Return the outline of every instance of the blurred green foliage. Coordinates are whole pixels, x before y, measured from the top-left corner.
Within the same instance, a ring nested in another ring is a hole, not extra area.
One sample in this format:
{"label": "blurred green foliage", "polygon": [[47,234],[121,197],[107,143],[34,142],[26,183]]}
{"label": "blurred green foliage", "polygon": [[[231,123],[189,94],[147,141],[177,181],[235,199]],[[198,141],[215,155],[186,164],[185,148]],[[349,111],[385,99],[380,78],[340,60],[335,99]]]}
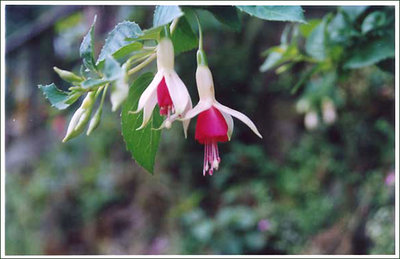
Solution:
{"label": "blurred green foliage", "polygon": [[[92,13],[98,13],[96,37],[104,38],[117,22],[129,18],[142,25],[150,25],[153,9],[141,7],[101,7],[91,6],[75,12],[54,25],[40,39],[50,41],[53,50],[44,50],[48,56],[55,56],[54,60],[44,60],[39,68],[37,62],[22,57],[35,54],[35,42],[28,42],[23,49],[8,54],[6,134],[6,254],[278,254],[394,254],[394,75],[381,65],[391,59],[381,60],[377,65],[354,69],[345,68],[344,53],[354,54],[347,48],[358,48],[381,37],[379,32],[393,25],[394,8],[304,8],[308,24],[298,26],[299,41],[295,42],[296,28],[285,29],[285,23],[266,22],[242,16],[242,32],[235,32],[223,26],[206,10],[199,12],[204,24],[205,47],[214,76],[217,99],[229,106],[242,111],[255,121],[264,138],[261,142],[242,124],[236,121],[232,142],[219,145],[222,163],[213,177],[202,177],[203,147],[193,140],[195,121],[191,123],[188,140],[183,139],[180,125],[174,125],[171,130],[163,132],[154,175],[149,175],[131,160],[121,136],[119,115],[111,112],[110,102],[106,101],[101,125],[90,137],[80,136],[66,144],[60,144],[72,111],[59,112],[50,107],[40,92],[29,90],[45,80],[64,86],[49,70],[55,65],[79,71],[77,50],[80,42],[92,22]],[[176,69],[186,83],[195,104],[197,95],[194,81],[195,53],[191,51],[176,57]],[[261,51],[271,46],[274,53],[284,53],[277,72],[259,73]],[[334,34],[337,42],[321,51],[307,51],[311,46],[310,37],[322,29],[331,41]],[[19,77],[19,69],[28,66],[41,70],[40,80],[27,73],[26,79]],[[8,9],[7,24],[16,23],[18,9]],[[341,29],[342,20],[355,27],[356,34]],[[76,48],[57,50],[60,39]],[[30,7],[32,18],[41,12],[35,7]],[[313,127],[316,118],[306,114],[315,110],[318,125]],[[66,40],[67,31],[81,27],[85,30],[76,29]],[[333,109],[335,116],[324,120]],[[290,91],[301,81],[296,93]],[[115,20],[109,26],[106,20]],[[65,61],[64,56],[75,57]],[[326,29],[332,25],[339,29]],[[95,46],[96,54],[101,50]]]}

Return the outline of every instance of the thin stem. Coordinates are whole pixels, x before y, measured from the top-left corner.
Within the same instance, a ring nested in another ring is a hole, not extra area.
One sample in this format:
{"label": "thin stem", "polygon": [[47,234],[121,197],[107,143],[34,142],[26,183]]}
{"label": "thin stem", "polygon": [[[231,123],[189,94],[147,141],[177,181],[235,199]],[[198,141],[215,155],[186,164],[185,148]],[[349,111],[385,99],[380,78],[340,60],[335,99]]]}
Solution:
{"label": "thin stem", "polygon": [[198,17],[196,13],[194,13],[194,15],[196,18],[198,24],[199,34],[199,50],[203,50],[203,41],[202,30],[200,22]]}
{"label": "thin stem", "polygon": [[[150,55],[154,53],[155,52],[150,52],[145,55],[141,57],[136,58],[135,56],[136,59],[130,59],[126,62],[127,66],[126,66],[128,70],[132,65],[134,65],[143,61],[147,59]],[[134,57],[133,55],[132,57]]]}
{"label": "thin stem", "polygon": [[100,107],[104,106],[103,105],[106,94],[106,93],[108,89],[109,84],[108,83],[105,87],[105,89],[104,89],[102,97],[100,103]]}
{"label": "thin stem", "polygon": [[179,16],[177,19],[176,17],[173,21],[170,26],[170,33],[172,34],[175,30],[177,26],[178,22],[180,18]]}
{"label": "thin stem", "polygon": [[150,56],[144,61],[135,67],[129,70],[127,74],[130,75],[131,75],[139,71],[152,62],[156,57],[156,53],[155,53]]}
{"label": "thin stem", "polygon": [[[98,96],[104,88],[106,86],[102,85],[104,86],[100,86],[97,90],[95,95],[95,99],[97,99]],[[107,86],[109,85],[107,84],[106,84]]]}
{"label": "thin stem", "polygon": [[157,48],[154,46],[143,46],[143,49],[146,50],[154,50]]}

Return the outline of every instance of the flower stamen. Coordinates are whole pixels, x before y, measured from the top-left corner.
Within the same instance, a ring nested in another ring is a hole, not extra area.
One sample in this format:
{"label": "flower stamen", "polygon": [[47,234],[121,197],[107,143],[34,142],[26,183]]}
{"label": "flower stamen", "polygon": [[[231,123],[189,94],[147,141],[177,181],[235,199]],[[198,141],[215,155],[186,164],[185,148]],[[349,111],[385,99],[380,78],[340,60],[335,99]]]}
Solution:
{"label": "flower stamen", "polygon": [[216,140],[208,140],[204,143],[205,149],[204,153],[203,172],[204,177],[207,172],[210,176],[213,175],[213,170],[218,170],[220,159],[218,149],[218,144]]}

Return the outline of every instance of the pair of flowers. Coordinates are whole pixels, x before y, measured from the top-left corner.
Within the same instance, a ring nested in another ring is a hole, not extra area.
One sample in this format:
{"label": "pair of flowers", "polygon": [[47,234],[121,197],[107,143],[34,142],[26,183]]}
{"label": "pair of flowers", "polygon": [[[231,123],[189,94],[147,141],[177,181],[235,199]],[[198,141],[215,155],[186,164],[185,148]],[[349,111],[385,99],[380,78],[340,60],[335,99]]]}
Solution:
{"label": "pair of flowers", "polygon": [[176,120],[182,120],[185,137],[187,137],[187,129],[192,118],[198,115],[195,133],[195,139],[205,146],[203,169],[203,175],[207,174],[212,175],[214,170],[217,170],[221,160],[218,151],[218,142],[226,142],[230,140],[234,126],[232,116],[244,122],[258,137],[263,138],[254,124],[246,115],[223,105],[216,101],[215,96],[213,78],[210,70],[208,67],[205,54],[201,46],[197,53],[197,59],[198,65],[196,73],[196,80],[199,97],[199,102],[196,106],[192,108],[191,98],[185,85],[174,70],[174,50],[172,42],[170,38],[164,36],[160,41],[157,47],[157,67],[158,71],[152,81],[140,97],[137,109],[135,113],[143,110],[143,123],[137,130],[143,129],[149,121],[156,104],[160,109],[160,114],[166,117],[160,128],[170,128],[172,123]]}

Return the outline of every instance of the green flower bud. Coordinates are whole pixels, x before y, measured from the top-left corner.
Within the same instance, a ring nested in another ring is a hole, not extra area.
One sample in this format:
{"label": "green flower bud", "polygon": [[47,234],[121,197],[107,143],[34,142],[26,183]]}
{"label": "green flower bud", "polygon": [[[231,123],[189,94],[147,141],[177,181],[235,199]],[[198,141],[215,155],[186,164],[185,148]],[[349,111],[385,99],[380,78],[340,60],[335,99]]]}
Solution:
{"label": "green flower bud", "polygon": [[60,68],[54,67],[53,66],[54,71],[64,80],[70,83],[79,83],[83,81],[84,79],[81,77],[69,71],[58,69]]}
{"label": "green flower bud", "polygon": [[71,120],[68,127],[66,135],[62,142],[66,143],[65,142],[81,134],[84,128],[88,122],[92,111],[95,100],[96,93],[94,92],[89,92],[82,103],[82,104],[76,111],[71,119]]}
{"label": "green flower bud", "polygon": [[100,122],[102,111],[102,106],[100,106],[97,110],[96,112],[91,119],[89,123],[89,126],[87,132],[88,137],[98,126]]}

